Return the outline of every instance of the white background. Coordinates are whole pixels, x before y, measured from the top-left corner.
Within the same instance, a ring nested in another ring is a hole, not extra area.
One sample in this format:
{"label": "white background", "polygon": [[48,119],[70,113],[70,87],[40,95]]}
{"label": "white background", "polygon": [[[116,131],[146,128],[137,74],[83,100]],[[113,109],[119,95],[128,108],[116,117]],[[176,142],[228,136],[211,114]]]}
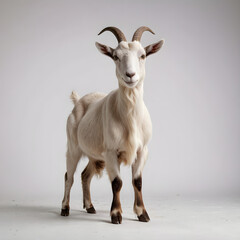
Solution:
{"label": "white background", "polygon": [[[166,43],[159,52],[147,59],[144,98],[153,122],[153,137],[149,145],[149,159],[143,173],[144,195],[149,196],[180,195],[206,196],[217,195],[239,195],[240,191],[240,36],[240,1],[77,1],[0,1],[0,6],[0,190],[2,199],[34,198],[44,196],[57,196],[60,202],[63,195],[63,176],[65,172],[66,135],[65,130],[66,119],[73,106],[69,98],[71,91],[76,90],[81,96],[92,91],[109,92],[118,87],[114,65],[110,59],[100,54],[95,47],[95,41],[114,47],[118,44],[115,38],[110,32],[96,36],[105,26],[115,26],[120,28],[129,40],[136,29],[144,24],[149,27],[157,34],[143,33],[142,44],[145,46],[164,38]],[[105,173],[101,181],[93,180],[92,189],[94,199],[106,195],[111,201],[111,186]],[[123,186],[122,195],[132,195],[130,168],[122,167]],[[73,196],[77,194],[77,199],[81,199],[80,173],[88,161],[83,160],[78,168],[73,189]]]}

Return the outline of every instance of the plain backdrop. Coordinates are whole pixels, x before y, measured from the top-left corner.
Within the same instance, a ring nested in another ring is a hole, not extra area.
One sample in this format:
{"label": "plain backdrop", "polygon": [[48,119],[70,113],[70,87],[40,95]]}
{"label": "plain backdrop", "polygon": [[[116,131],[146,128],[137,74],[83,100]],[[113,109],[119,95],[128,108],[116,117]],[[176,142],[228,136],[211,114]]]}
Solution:
{"label": "plain backdrop", "polygon": [[[146,63],[146,77],[144,87],[144,99],[153,121],[153,136],[149,146],[149,157],[143,175],[143,191],[146,196],[182,195],[203,196],[220,195],[227,196],[240,194],[240,13],[240,1],[184,1],[124,1],[73,1],[49,0],[37,1],[17,0],[6,1],[0,0],[0,190],[2,199],[32,198],[44,196],[59,196],[59,205],[63,194],[63,178],[65,171],[66,134],[65,127],[67,118],[73,107],[69,97],[73,89],[81,95],[91,92],[98,91],[107,93],[118,87],[115,72],[115,67],[111,59],[100,54],[95,47],[95,41],[114,47],[118,46],[116,38],[109,32],[96,36],[104,27],[111,26],[119,27],[129,40],[136,29],[143,25],[150,27],[157,35],[146,32],[142,37],[143,46],[165,39],[164,47],[156,54],[149,57]],[[106,172],[100,181],[93,179],[92,188],[94,199],[103,196],[109,196],[109,203],[111,199],[111,187]],[[132,195],[131,172],[130,167],[122,167],[123,188],[122,192],[123,196]],[[76,173],[73,194],[78,199],[82,199],[80,174],[87,162],[86,158],[80,164]]]}

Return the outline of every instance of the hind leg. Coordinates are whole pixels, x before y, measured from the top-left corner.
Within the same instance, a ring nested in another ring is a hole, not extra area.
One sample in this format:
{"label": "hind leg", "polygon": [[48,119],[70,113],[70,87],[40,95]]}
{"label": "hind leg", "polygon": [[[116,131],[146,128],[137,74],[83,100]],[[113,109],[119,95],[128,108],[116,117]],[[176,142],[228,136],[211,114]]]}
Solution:
{"label": "hind leg", "polygon": [[95,160],[91,158],[89,158],[89,162],[85,169],[83,171],[81,175],[82,179],[83,198],[83,207],[86,208],[86,211],[93,214],[96,213],[95,209],[91,201],[90,186],[91,181],[94,174],[98,174],[100,175],[102,170],[104,169],[104,163],[103,161]]}
{"label": "hind leg", "polygon": [[71,153],[70,152],[68,148],[67,155],[67,171],[65,174],[65,188],[64,197],[62,202],[62,206],[61,215],[64,216],[68,216],[70,207],[69,205],[70,197],[70,191],[74,181],[74,174],[76,170],[77,165],[82,155],[81,151],[79,150],[75,150],[75,154]]}

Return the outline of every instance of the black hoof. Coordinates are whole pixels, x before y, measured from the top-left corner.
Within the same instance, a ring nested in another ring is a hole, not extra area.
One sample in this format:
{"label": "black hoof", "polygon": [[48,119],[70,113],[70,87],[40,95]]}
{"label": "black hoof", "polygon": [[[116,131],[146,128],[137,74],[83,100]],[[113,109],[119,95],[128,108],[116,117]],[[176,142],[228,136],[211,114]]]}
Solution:
{"label": "black hoof", "polygon": [[96,211],[94,207],[93,206],[91,207],[87,209],[86,208],[87,213],[94,214],[96,213]]}
{"label": "black hoof", "polygon": [[113,214],[111,217],[111,222],[114,224],[121,224],[122,222],[122,217],[120,212],[116,213],[118,214]]}
{"label": "black hoof", "polygon": [[61,209],[61,216],[69,216],[69,208],[65,208],[67,209]]}
{"label": "black hoof", "polygon": [[146,211],[147,210],[143,210],[143,213],[139,216],[138,217],[139,221],[144,222],[149,222],[150,220],[150,219]]}

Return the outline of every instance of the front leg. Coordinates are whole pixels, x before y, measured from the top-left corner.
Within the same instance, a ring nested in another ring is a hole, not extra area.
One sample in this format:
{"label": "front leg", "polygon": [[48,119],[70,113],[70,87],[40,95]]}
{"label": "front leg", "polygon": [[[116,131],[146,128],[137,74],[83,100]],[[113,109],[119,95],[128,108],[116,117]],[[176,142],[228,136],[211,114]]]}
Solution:
{"label": "front leg", "polygon": [[147,158],[147,154],[148,152],[147,147],[145,147],[140,151],[138,151],[136,160],[132,166],[132,181],[134,189],[135,196],[134,207],[134,212],[137,214],[139,221],[144,222],[148,222],[150,219],[144,205],[142,195],[142,172],[145,162]]}
{"label": "front leg", "polygon": [[122,214],[122,212],[120,200],[120,192],[122,185],[122,181],[120,175],[120,164],[118,160],[117,152],[113,151],[108,151],[105,156],[106,160],[106,169],[109,176],[110,180],[112,184],[113,199],[112,202],[110,214],[111,216],[111,220],[113,224],[121,224],[122,220],[121,212]]}

